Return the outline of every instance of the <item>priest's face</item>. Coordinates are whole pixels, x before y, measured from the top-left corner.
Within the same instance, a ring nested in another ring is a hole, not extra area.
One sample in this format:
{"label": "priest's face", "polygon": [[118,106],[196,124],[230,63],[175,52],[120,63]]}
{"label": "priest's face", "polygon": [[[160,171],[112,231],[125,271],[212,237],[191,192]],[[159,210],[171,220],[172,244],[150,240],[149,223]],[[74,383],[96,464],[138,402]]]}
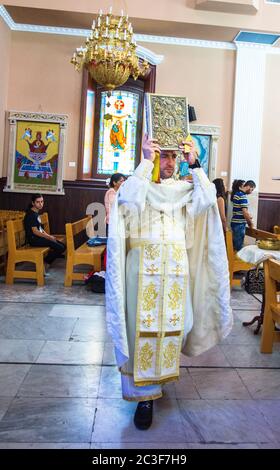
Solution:
{"label": "priest's face", "polygon": [[161,179],[166,179],[172,177],[173,174],[175,170],[176,160],[176,152],[174,151],[169,151],[165,150],[167,151],[162,151],[160,157],[160,175]]}

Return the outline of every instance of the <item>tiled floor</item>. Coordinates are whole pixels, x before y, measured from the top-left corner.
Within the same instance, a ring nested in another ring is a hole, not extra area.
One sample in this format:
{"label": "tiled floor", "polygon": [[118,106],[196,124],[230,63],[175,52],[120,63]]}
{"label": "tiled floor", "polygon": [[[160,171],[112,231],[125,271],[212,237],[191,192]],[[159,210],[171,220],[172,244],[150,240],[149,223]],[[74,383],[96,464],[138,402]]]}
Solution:
{"label": "tiled floor", "polygon": [[232,300],[235,322],[232,332],[223,342],[197,358],[181,357],[181,381],[166,385],[164,397],[156,402],[152,427],[147,431],[138,431],[133,424],[135,404],[123,401],[121,397],[120,378],[115,362],[111,340],[106,331],[103,295],[93,294],[80,284],[67,289],[63,285],[63,259],[51,271],[51,276],[47,278],[45,287],[39,288],[32,282],[19,281],[13,286],[6,286],[0,277],[0,449],[11,448],[88,448],[96,449],[117,448],[200,448],[280,448],[280,345],[275,347],[273,354],[262,355],[259,351],[260,336],[255,336],[252,329],[242,327],[242,321],[249,319],[260,310],[260,302],[239,289],[233,292]]}

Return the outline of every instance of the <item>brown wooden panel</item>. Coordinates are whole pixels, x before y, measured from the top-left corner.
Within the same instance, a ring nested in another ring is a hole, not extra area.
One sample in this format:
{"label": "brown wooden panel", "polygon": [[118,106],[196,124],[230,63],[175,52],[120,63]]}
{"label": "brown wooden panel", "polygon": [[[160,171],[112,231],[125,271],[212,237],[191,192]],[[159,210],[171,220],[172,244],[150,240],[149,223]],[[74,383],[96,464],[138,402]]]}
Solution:
{"label": "brown wooden panel", "polygon": [[[82,219],[85,215],[87,206],[91,203],[95,202],[104,203],[104,197],[105,193],[108,188],[101,184],[98,186],[91,182],[81,181],[64,181],[65,196],[51,195],[44,195],[44,212],[48,212],[50,225],[52,233],[65,233],[65,223],[72,222]],[[23,193],[10,193],[2,192],[6,182],[5,177],[0,180],[0,209],[19,210],[26,210],[31,200],[31,195]]]}
{"label": "brown wooden panel", "polygon": [[273,232],[273,225],[280,225],[280,194],[259,193],[258,212],[258,228],[271,232]]}

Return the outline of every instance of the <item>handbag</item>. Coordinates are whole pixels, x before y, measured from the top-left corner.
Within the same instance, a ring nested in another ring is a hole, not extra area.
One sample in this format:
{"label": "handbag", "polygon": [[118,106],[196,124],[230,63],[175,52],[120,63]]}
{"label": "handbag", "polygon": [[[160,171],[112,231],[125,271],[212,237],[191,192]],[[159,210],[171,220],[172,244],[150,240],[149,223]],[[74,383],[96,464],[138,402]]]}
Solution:
{"label": "handbag", "polygon": [[248,270],[245,277],[244,287],[245,291],[249,294],[263,294],[264,292],[264,269],[262,268],[255,268]]}

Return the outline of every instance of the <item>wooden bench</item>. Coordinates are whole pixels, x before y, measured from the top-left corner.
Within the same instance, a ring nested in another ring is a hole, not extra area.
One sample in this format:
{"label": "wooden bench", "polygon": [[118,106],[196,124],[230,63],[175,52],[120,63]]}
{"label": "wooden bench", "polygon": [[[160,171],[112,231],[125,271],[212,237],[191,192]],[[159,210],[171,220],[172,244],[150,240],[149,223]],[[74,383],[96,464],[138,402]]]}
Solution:
{"label": "wooden bench", "polygon": [[[13,284],[15,278],[36,279],[38,286],[44,286],[44,256],[48,253],[49,249],[48,247],[31,247],[26,245],[22,246],[18,246],[17,240],[24,234],[24,241],[25,239],[25,234],[23,220],[11,220],[7,222],[8,259],[6,277],[6,284]],[[36,271],[26,271],[16,270],[16,264],[22,262],[30,262],[35,264]]]}
{"label": "wooden bench", "polygon": [[[12,220],[23,219],[25,212],[21,211],[0,210],[0,267],[1,269],[6,267],[6,259],[8,251],[7,234],[7,229],[6,225],[8,220]],[[17,237],[17,246],[24,244],[25,236],[25,234],[22,241],[20,237]]]}
{"label": "wooden bench", "polygon": [[236,286],[240,286],[241,284],[241,280],[239,279],[235,279],[234,277],[234,273],[240,271],[248,271],[248,270],[253,268],[254,266],[253,264],[247,263],[238,258],[238,257],[234,251],[233,246],[232,233],[229,229],[228,231],[227,229],[225,239],[226,237],[226,247],[229,266],[230,283],[230,287]]}
{"label": "wooden bench", "polygon": [[261,230],[259,229],[246,227],[246,235],[256,239],[257,240],[264,240],[268,238],[279,239],[280,239],[280,235],[279,234]]}
{"label": "wooden bench", "polygon": [[45,212],[40,215],[41,222],[46,233],[53,235],[57,240],[63,243],[66,243],[66,235],[64,234],[54,234],[50,232],[50,228],[48,214],[49,213]]}
{"label": "wooden bench", "polygon": [[101,256],[104,252],[106,247],[104,245],[95,247],[89,247],[86,242],[77,248],[75,250],[74,236],[84,231],[91,220],[91,215],[74,223],[66,223],[66,234],[67,256],[65,279],[64,285],[68,287],[72,286],[73,280],[84,280],[84,276],[88,273],[78,272],[80,273],[74,272],[74,267],[81,264],[89,265],[97,271],[101,271]]}
{"label": "wooden bench", "polygon": [[275,341],[280,341],[280,331],[275,331],[275,322],[280,323],[280,304],[279,299],[277,295],[277,282],[279,285],[280,279],[280,262],[275,260],[269,259],[264,262],[265,284],[265,307],[263,323],[263,328],[260,349],[261,353],[272,353],[273,345]]}

